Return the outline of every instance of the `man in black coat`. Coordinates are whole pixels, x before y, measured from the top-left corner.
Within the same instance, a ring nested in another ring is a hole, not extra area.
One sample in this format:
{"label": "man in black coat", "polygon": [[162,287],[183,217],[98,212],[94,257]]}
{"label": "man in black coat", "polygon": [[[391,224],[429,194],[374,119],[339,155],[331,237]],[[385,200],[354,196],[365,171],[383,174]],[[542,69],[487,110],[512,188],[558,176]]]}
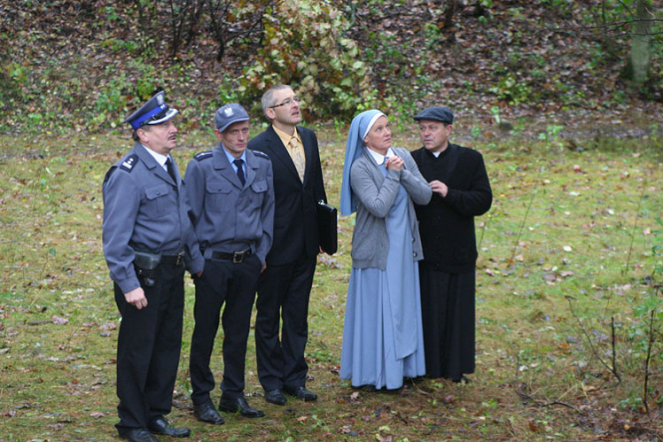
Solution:
{"label": "man in black coat", "polygon": [[[308,305],[319,249],[317,214],[317,201],[326,200],[317,139],[313,131],[296,125],[302,120],[299,104],[300,100],[289,86],[279,84],[267,89],[262,98],[262,106],[266,116],[271,123],[269,128],[249,142],[248,148],[262,152],[269,156],[272,162],[275,199],[274,232],[272,248],[267,256],[266,269],[260,276],[258,284],[256,332],[256,349],[259,380],[264,389],[267,402],[282,405],[286,403],[284,392],[305,401],[317,400],[317,395],[305,388],[308,367],[304,356],[308,333]],[[283,321],[280,340],[279,329],[281,317]]]}
{"label": "man in black coat", "polygon": [[482,156],[478,151],[448,143],[452,131],[453,115],[450,109],[443,107],[432,107],[423,110],[413,118],[419,122],[420,135],[424,147],[412,152],[412,156],[433,191],[433,196],[429,204],[416,207],[424,255],[424,259],[419,265],[427,376],[434,378],[445,377],[457,382],[468,380],[464,375],[473,373],[475,368],[475,268],[477,253],[474,218],[487,212],[492,204],[492,192]]}

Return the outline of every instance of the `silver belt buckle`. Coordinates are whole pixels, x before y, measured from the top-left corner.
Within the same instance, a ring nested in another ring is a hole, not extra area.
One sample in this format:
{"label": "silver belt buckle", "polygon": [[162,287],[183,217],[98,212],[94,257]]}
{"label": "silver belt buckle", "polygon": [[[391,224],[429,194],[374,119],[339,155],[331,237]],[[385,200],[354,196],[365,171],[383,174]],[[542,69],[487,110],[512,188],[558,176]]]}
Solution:
{"label": "silver belt buckle", "polygon": [[245,252],[243,251],[241,252],[233,252],[233,261],[231,261],[235,264],[243,262],[243,260]]}
{"label": "silver belt buckle", "polygon": [[177,257],[175,265],[179,266],[180,265],[183,263],[184,253],[184,251],[180,252],[176,255]]}

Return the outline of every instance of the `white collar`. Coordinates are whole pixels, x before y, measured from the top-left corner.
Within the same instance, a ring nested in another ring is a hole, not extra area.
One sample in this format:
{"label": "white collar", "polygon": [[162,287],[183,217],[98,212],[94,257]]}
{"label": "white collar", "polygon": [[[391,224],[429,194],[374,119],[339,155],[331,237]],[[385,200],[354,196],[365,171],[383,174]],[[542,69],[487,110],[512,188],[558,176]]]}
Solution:
{"label": "white collar", "polygon": [[142,146],[149,152],[157,162],[160,165],[165,169],[163,170],[167,170],[165,164],[168,158],[168,155],[163,155],[154,151],[148,147],[144,145]]}
{"label": "white collar", "polygon": [[386,155],[382,155],[379,153],[374,151],[367,147],[366,148],[368,151],[372,156],[378,165],[382,165],[384,163],[385,159],[394,156],[396,156],[391,147],[387,151]]}

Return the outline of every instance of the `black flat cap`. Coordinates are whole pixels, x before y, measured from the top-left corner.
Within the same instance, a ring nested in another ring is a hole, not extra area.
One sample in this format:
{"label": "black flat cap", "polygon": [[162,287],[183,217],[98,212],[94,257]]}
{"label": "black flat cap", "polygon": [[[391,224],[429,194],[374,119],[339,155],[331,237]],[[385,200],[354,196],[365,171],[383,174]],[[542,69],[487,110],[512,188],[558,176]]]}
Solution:
{"label": "black flat cap", "polygon": [[428,120],[441,122],[447,124],[453,124],[454,117],[453,113],[449,108],[445,107],[428,107],[413,117],[416,121],[423,120]]}

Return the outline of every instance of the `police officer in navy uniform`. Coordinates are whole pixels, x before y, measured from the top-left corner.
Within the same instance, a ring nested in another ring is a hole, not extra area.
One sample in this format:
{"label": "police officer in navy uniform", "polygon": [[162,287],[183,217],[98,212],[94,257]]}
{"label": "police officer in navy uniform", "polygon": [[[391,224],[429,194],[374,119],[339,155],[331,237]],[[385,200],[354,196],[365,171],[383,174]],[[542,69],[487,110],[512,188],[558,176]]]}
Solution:
{"label": "police officer in navy uniform", "polygon": [[215,116],[215,135],[220,142],[213,150],[197,154],[189,164],[186,172],[188,196],[191,204],[190,215],[205,258],[205,270],[202,278],[196,278],[195,326],[191,344],[190,369],[194,414],[199,420],[218,425],[224,422],[211,401],[210,392],[214,389],[215,381],[209,365],[222,307],[225,302],[221,321],[224,333],[223,346],[224,373],[221,388],[223,392],[219,406],[220,411],[237,413],[249,418],[263,417],[264,413],[251,407],[244,397],[245,358],[253,303],[259,274],[265,269],[266,256],[272,245],[274,209],[274,193],[271,161],[264,153],[246,150],[249,138],[249,116],[242,106],[233,102],[218,109]]}
{"label": "police officer in navy uniform", "polygon": [[177,130],[171,119],[179,112],[165,104],[163,92],[159,92],[126,120],[133,127],[134,148],[107,172],[103,185],[104,210],[103,229],[103,249],[114,285],[115,300],[122,317],[118,341],[117,366],[117,386],[119,422],[116,427],[121,437],[136,442],[158,442],[153,433],[176,437],[189,437],[190,430],[171,426],[164,417],[170,412],[180,353],[184,302],[184,279],[185,265],[191,273],[201,275],[205,263],[188,216],[184,183],[169,152],[176,147]]}

